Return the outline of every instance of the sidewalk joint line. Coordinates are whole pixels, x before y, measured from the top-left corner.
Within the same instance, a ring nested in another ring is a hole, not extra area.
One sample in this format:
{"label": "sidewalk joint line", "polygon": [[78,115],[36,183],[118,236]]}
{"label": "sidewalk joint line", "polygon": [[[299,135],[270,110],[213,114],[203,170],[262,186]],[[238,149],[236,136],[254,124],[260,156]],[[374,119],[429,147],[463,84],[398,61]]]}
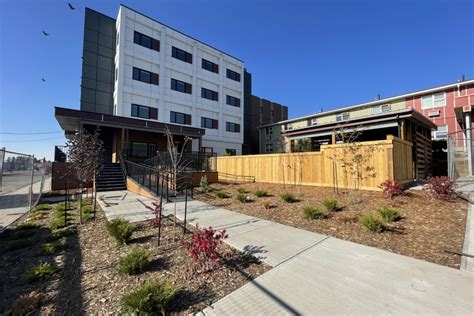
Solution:
{"label": "sidewalk joint line", "polygon": [[314,243],[292,255],[286,258],[282,261],[273,267],[274,268],[275,268],[289,261],[297,256],[301,254],[318,245],[331,237],[329,236],[325,236],[325,237],[318,241]]}

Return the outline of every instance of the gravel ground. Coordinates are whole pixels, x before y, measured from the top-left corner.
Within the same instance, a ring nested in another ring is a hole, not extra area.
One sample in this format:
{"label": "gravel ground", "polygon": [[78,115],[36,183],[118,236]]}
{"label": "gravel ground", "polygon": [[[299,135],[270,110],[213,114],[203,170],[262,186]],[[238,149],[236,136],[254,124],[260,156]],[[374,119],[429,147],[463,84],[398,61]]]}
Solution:
{"label": "gravel ground", "polygon": [[[447,253],[443,250],[461,252],[463,244],[467,210],[468,204],[464,200],[458,199],[452,202],[439,200],[432,197],[429,192],[421,191],[409,191],[403,196],[396,197],[392,199],[385,197],[382,192],[362,191],[352,191],[348,190],[336,195],[331,188],[323,188],[317,187],[284,185],[260,183],[230,184],[226,183],[211,184],[209,194],[196,194],[194,198],[234,211],[303,229],[379,248],[400,254],[459,269],[460,263],[460,257]],[[401,220],[387,225],[388,229],[382,233],[376,234],[367,231],[359,222],[359,217],[363,214],[369,213],[378,216],[376,209],[383,206],[395,208],[403,215]],[[301,208],[305,205],[309,205],[322,208],[322,201],[327,198],[335,198],[342,209],[337,212],[330,213],[327,219],[319,220],[309,220],[304,218]],[[252,202],[242,203],[236,200],[237,188],[244,188]],[[286,203],[279,196],[286,192],[292,193],[300,200],[295,203]],[[223,190],[230,194],[229,198],[219,199],[212,193],[217,190]],[[257,198],[254,194],[257,189],[264,189],[268,191],[269,197]],[[265,202],[272,206],[267,210],[264,206]]]}

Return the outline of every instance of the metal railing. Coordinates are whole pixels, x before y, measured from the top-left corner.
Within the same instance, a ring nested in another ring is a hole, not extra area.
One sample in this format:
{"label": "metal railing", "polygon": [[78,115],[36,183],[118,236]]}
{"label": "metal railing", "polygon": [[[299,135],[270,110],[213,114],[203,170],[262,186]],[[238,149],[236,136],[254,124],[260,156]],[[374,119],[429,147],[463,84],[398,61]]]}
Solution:
{"label": "metal railing", "polygon": [[473,175],[474,165],[473,166],[474,158],[474,139],[472,133],[472,129],[468,129],[462,131],[451,133],[447,136],[448,175],[451,179],[456,180],[469,177]]}
{"label": "metal railing", "polygon": [[[210,158],[217,157],[217,154],[213,153],[197,152],[183,152],[180,161],[180,166],[186,171],[215,171],[213,166],[212,166]],[[152,166],[161,170],[171,170],[172,163],[170,154],[167,152],[157,152],[157,155],[148,159],[144,160],[143,163],[147,165]]]}

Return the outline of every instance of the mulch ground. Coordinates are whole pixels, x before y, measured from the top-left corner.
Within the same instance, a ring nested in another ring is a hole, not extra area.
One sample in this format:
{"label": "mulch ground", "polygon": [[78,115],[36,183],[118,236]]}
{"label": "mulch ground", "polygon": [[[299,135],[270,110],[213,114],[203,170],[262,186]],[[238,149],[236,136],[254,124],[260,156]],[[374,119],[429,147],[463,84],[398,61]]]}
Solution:
{"label": "mulch ground", "polygon": [[[382,192],[360,191],[347,190],[343,193],[335,194],[332,188],[325,188],[305,186],[297,186],[261,183],[230,184],[226,183],[218,183],[210,185],[210,192],[206,194],[196,194],[195,198],[220,207],[287,225],[386,250],[396,253],[420,259],[455,268],[460,268],[460,257],[445,252],[444,250],[462,252],[468,203],[458,198],[452,202],[435,199],[429,192],[409,190],[404,196],[395,197],[391,199],[384,196]],[[402,220],[389,224],[387,230],[379,234],[368,232],[359,222],[359,217],[363,214],[369,213],[378,216],[376,209],[384,206],[395,208],[402,214]],[[342,209],[337,212],[332,212],[328,218],[320,220],[309,220],[304,218],[301,208],[305,205],[309,205],[322,208],[322,201],[327,198],[336,198]],[[247,203],[242,203],[236,200],[238,188],[244,188],[252,201]],[[280,198],[281,193],[291,192],[300,200],[295,203],[287,203]],[[219,199],[212,192],[218,190],[223,190],[230,194],[229,198]],[[257,189],[264,189],[268,191],[269,197],[257,198],[254,194]],[[272,207],[267,209],[262,205],[269,203]]]}
{"label": "mulch ground", "polygon": [[[174,314],[188,314],[197,312],[235,290],[268,270],[269,266],[259,262],[251,256],[245,255],[226,245],[221,245],[220,251],[223,256],[223,264],[220,269],[205,273],[196,274],[191,271],[191,260],[187,251],[180,241],[183,236],[182,227],[174,227],[171,220],[163,220],[161,245],[158,247],[157,229],[147,222],[138,224],[131,241],[128,245],[118,247],[115,241],[108,233],[105,228],[106,219],[102,211],[97,212],[96,218],[79,226],[77,211],[71,212],[75,223],[69,227],[74,229],[75,233],[62,239],[67,248],[57,254],[48,256],[37,256],[38,251],[52,231],[48,227],[53,215],[51,210],[40,222],[42,228],[36,228],[34,236],[27,237],[32,241],[32,246],[12,251],[7,248],[17,230],[14,225],[0,236],[0,312],[8,309],[20,296],[35,292],[45,294],[35,313],[44,314],[76,315],[89,314],[99,315],[116,314],[120,311],[120,302],[122,295],[130,293],[149,279],[169,279],[173,284],[182,288],[181,292],[171,305],[169,310]],[[132,248],[138,246],[142,247],[153,253],[153,267],[148,271],[136,276],[130,276],[117,273],[116,268],[120,257],[130,252]],[[44,261],[49,262],[55,261],[62,269],[59,273],[48,279],[27,284],[22,281],[22,275],[29,269]],[[192,236],[188,231],[186,238]]]}

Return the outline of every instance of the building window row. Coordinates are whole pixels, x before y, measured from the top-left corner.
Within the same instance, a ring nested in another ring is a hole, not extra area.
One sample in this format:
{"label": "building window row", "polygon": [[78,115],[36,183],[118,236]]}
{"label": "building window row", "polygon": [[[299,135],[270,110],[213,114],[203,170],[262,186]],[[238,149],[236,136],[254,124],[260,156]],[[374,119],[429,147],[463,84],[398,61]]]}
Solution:
{"label": "building window row", "polygon": [[170,122],[173,123],[188,125],[191,125],[191,115],[183,113],[171,111],[170,114]]}
{"label": "building window row", "polygon": [[230,122],[226,122],[226,131],[230,132],[239,133],[240,133],[240,124]]}
{"label": "building window row", "polygon": [[227,69],[227,73],[226,74],[227,78],[231,79],[232,80],[240,82],[241,79],[239,78],[241,77],[239,73],[236,72],[229,69]]}
{"label": "building window row", "polygon": [[192,85],[188,83],[175,79],[171,79],[171,89],[180,92],[190,94],[192,94]]}
{"label": "building window row", "polygon": [[129,155],[130,157],[139,158],[147,158],[156,155],[156,144],[152,143],[132,142],[130,142],[129,147]]}
{"label": "building window row", "polygon": [[226,104],[229,105],[236,107],[240,107],[240,99],[232,96],[227,95],[226,98]]}
{"label": "building window row", "polygon": [[173,46],[172,49],[172,57],[173,57],[182,61],[192,64],[192,54],[180,49]]}
{"label": "building window row", "polygon": [[148,36],[141,33],[135,31],[134,34],[134,43],[147,48],[154,50],[158,52],[160,51],[160,41]]}
{"label": "building window row", "polygon": [[219,73],[219,66],[216,64],[212,62],[205,59],[202,59],[202,69],[208,70],[208,71],[216,73]]}
{"label": "building window row", "polygon": [[336,114],[336,122],[344,121],[349,119],[349,112],[342,112],[344,113],[340,113]]}
{"label": "building window row", "polygon": [[204,117],[201,117],[201,126],[202,128],[213,129],[218,129],[218,120],[213,119]]}
{"label": "building window row", "polygon": [[155,73],[134,67],[133,68],[133,79],[136,80],[147,83],[157,85],[159,85],[159,75]]}

